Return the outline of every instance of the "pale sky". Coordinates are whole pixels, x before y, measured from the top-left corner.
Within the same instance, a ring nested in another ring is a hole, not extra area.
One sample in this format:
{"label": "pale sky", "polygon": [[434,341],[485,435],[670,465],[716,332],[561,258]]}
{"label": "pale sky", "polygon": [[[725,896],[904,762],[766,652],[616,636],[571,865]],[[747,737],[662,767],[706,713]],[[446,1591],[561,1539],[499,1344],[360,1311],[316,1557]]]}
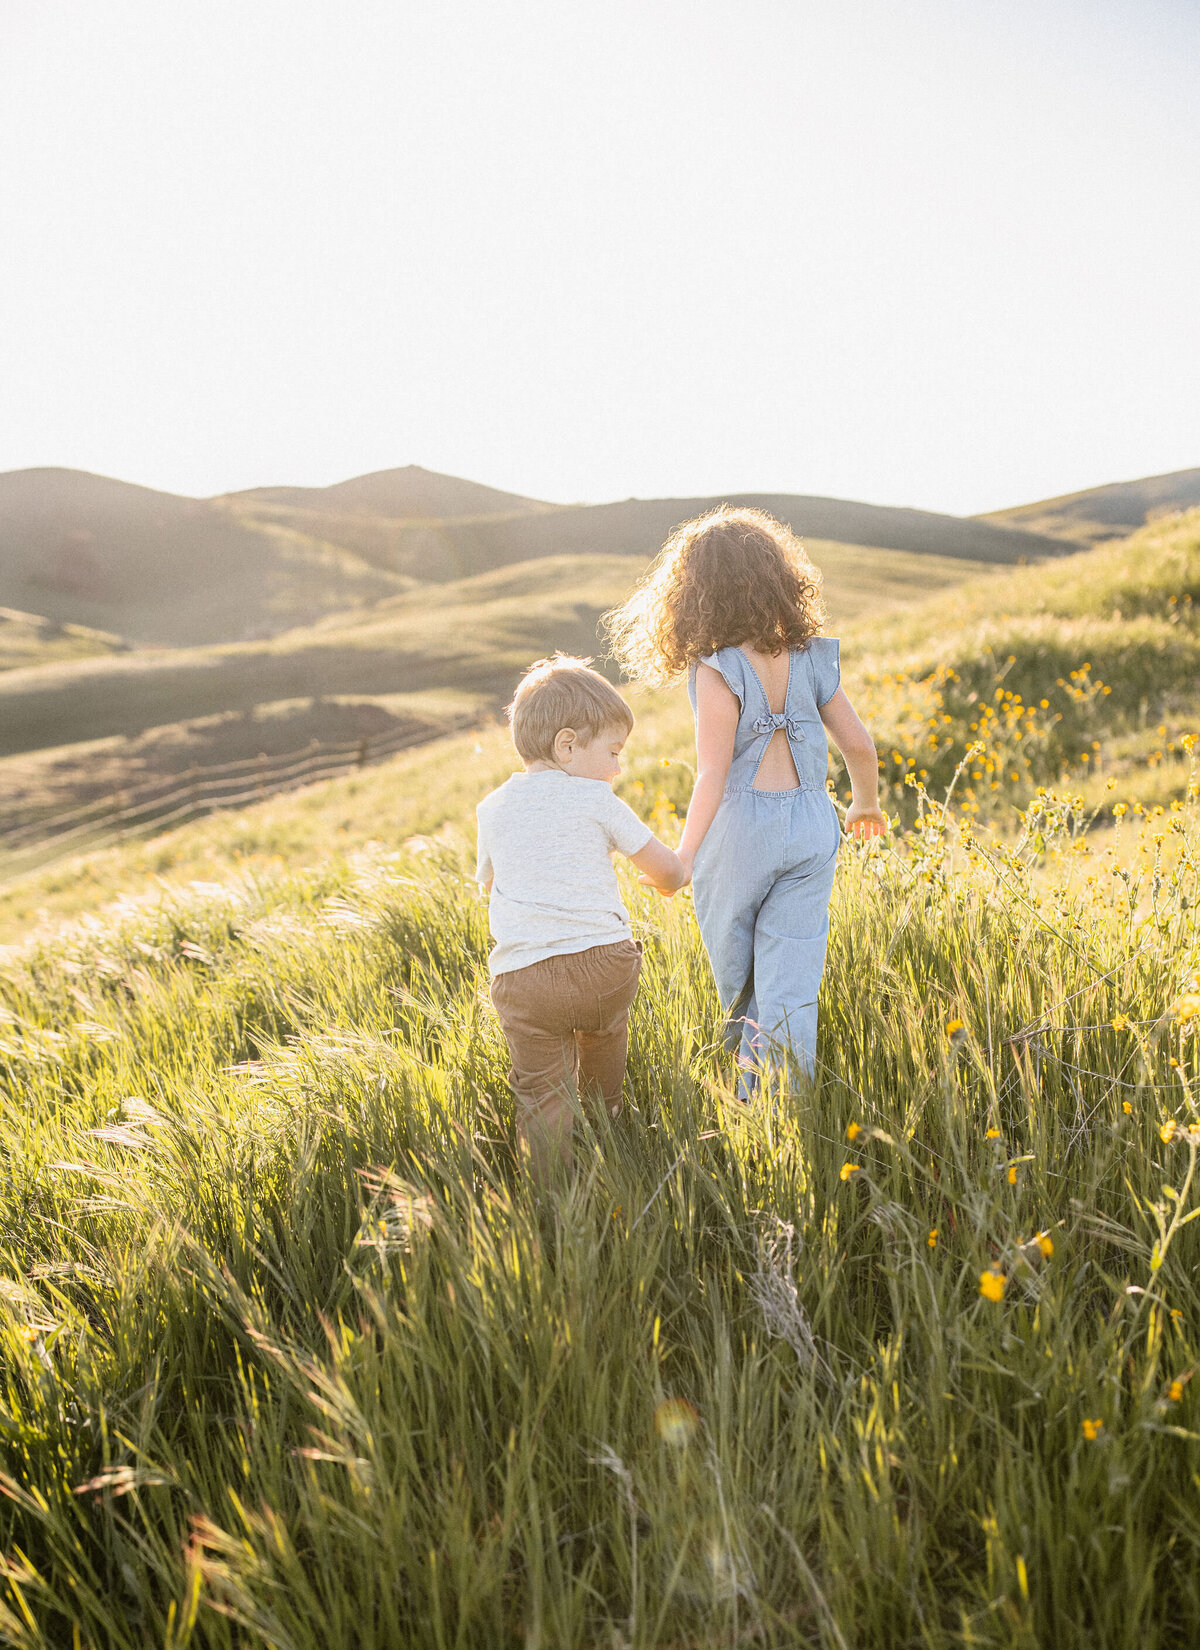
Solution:
{"label": "pale sky", "polygon": [[1200,462],[1200,0],[0,0],[0,469],[66,464],[193,495],[282,482],[313,485],[410,462],[557,501],[766,490],[815,493],[970,513]]}

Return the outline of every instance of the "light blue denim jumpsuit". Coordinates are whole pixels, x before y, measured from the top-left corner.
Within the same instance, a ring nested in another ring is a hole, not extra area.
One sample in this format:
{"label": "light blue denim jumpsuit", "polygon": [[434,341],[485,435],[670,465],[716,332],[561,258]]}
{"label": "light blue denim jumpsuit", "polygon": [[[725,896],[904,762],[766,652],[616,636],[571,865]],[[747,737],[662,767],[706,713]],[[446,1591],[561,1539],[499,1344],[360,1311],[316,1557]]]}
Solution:
{"label": "light blue denim jumpsuit", "polygon": [[[774,714],[757,671],[739,647],[725,647],[700,662],[716,668],[738,699],[740,709],[731,765],[722,801],[696,856],[693,881],[694,907],[726,1019],[725,1042],[743,1070],[742,1093],[754,1088],[753,1071],[780,1061],[787,1047],[801,1070],[811,1076],[815,1066],[818,993],[826,955],[829,903],[841,833],[840,819],[826,790],[828,742],[818,708],[832,698],[840,683],[839,644],[835,638],[818,637],[791,652],[784,710]],[[785,731],[799,780],[799,787],[782,791],[754,790],[754,779],[775,731]],[[689,698],[696,712],[695,664],[688,677]]]}

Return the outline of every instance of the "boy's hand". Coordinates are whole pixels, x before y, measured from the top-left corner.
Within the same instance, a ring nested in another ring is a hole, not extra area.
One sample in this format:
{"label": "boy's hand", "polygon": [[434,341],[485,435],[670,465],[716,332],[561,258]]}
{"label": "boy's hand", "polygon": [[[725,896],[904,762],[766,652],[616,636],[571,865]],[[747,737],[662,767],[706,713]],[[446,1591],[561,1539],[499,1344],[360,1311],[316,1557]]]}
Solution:
{"label": "boy's hand", "polygon": [[846,813],[844,826],[846,834],[862,839],[884,835],[889,828],[889,822],[887,817],[878,806],[868,807],[856,804],[852,802]]}
{"label": "boy's hand", "polygon": [[692,878],[694,855],[676,851],[675,856],[682,874],[682,879],[669,888],[660,884],[648,875],[644,874],[638,879],[640,883],[653,887],[665,898],[670,898],[692,882]]}
{"label": "boy's hand", "polygon": [[666,898],[672,895],[690,878],[677,854],[656,838],[652,837],[645,847],[630,857],[640,873],[639,882],[653,888]]}

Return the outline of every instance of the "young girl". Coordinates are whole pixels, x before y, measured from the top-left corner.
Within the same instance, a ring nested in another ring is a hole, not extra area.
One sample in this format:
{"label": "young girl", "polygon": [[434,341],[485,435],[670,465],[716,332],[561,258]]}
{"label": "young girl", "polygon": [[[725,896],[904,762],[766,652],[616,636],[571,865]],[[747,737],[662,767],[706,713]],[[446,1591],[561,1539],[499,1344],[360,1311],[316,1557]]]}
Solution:
{"label": "young girl", "polygon": [[839,641],[821,634],[820,576],[791,531],[762,510],[722,507],[676,528],[632,597],[606,618],[614,653],[629,675],[650,682],[668,682],[685,673],[696,722],[697,775],[678,856],[694,882],[694,906],[726,1018],[726,1042],[743,1070],[742,1093],[752,1091],[758,1070],[781,1063],[788,1048],[806,1075],[815,1068],[818,991],[826,954],[829,900],[842,828],[827,789],[828,732],[845,760],[854,795],[845,820],[847,831],[875,835],[887,828],[878,801],[877,758],[873,742],[840,686]]}

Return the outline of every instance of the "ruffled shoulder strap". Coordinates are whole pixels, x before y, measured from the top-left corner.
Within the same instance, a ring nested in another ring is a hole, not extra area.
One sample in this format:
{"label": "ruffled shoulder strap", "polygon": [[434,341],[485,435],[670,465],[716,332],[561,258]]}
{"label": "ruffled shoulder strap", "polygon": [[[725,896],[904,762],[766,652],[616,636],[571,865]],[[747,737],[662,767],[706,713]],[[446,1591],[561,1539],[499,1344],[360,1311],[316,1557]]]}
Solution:
{"label": "ruffled shoulder strap", "polygon": [[[747,675],[749,666],[745,656],[738,647],[726,647],[698,661],[718,671],[738,700],[741,712],[746,710],[748,687]],[[695,666],[691,674],[694,683]]]}
{"label": "ruffled shoulder strap", "polygon": [[812,676],[815,703],[820,707],[827,703],[838,690],[840,683],[840,642],[838,638],[817,635],[811,639],[804,650]]}

